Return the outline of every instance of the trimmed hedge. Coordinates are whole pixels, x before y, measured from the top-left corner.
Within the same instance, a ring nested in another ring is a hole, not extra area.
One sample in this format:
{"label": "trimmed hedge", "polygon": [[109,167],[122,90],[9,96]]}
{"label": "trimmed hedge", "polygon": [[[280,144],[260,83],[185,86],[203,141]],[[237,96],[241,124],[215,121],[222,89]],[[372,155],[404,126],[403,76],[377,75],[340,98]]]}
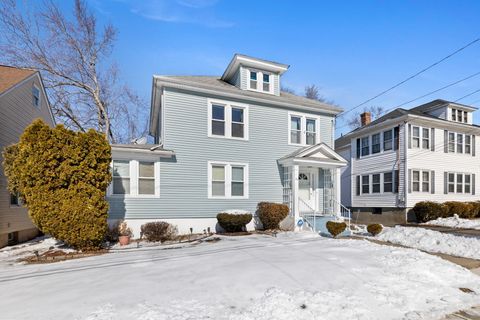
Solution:
{"label": "trimmed hedge", "polygon": [[150,222],[142,225],[141,228],[142,237],[145,237],[146,240],[150,242],[160,242],[162,243],[170,240],[174,240],[177,234],[177,228],[166,222],[160,221],[158,222]]}
{"label": "trimmed hedge", "polygon": [[422,223],[439,218],[439,217],[443,217],[447,215],[448,211],[445,206],[439,203],[430,201],[424,201],[416,203],[413,209],[412,209],[415,215],[418,222]]}
{"label": "trimmed hedge", "polygon": [[289,211],[289,207],[287,205],[268,202],[260,202],[257,206],[257,210],[258,216],[265,230],[276,229],[280,229],[279,225],[281,221],[285,219],[288,215]]}
{"label": "trimmed hedge", "polygon": [[480,218],[480,201],[475,201],[477,202],[470,202],[470,203],[472,206],[472,212],[473,218]]}
{"label": "trimmed hedge", "polygon": [[248,213],[242,214],[220,213],[217,215],[217,219],[220,226],[227,232],[240,232],[246,230],[246,226],[252,219],[252,214]]}
{"label": "trimmed hedge", "polygon": [[17,144],[6,147],[3,153],[5,174],[8,178],[8,188],[11,193],[19,193],[28,210],[29,215],[32,221],[39,230],[75,248],[84,250],[100,248],[107,232],[107,220],[109,204],[106,199],[106,191],[111,179],[110,167],[111,159],[111,148],[105,136],[93,130],[85,132],[75,132],[67,129],[61,125],[51,128],[39,118],[26,128]]}
{"label": "trimmed hedge", "polygon": [[380,234],[383,229],[383,226],[379,224],[371,224],[367,226],[367,231],[374,236]]}
{"label": "trimmed hedge", "polygon": [[335,238],[345,230],[347,226],[345,222],[342,222],[328,221],[326,224],[327,229],[331,235]]}

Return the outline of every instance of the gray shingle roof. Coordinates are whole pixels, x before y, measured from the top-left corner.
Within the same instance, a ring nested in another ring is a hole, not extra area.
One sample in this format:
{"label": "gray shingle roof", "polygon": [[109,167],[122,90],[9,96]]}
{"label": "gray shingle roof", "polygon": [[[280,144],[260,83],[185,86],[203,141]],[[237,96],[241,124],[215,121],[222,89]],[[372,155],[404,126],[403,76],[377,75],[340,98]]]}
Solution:
{"label": "gray shingle roof", "polygon": [[282,91],[279,96],[258,92],[243,90],[229,83],[222,80],[216,76],[155,76],[158,80],[169,82],[175,82],[205,89],[217,90],[223,92],[242,95],[242,96],[270,100],[273,105],[276,102],[288,103],[293,105],[309,107],[334,113],[339,113],[343,111],[340,107],[332,105],[315,100],[296,95]]}

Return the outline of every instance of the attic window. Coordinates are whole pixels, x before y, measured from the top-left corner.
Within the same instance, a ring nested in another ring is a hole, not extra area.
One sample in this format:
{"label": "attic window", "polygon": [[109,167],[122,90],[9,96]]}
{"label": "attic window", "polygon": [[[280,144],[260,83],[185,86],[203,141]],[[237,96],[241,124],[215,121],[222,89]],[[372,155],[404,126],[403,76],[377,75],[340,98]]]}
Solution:
{"label": "attic window", "polygon": [[250,71],[250,88],[256,90],[257,90],[257,72],[253,71]]}
{"label": "attic window", "polygon": [[261,71],[255,70],[250,70],[249,68],[249,74],[248,89],[251,90],[268,93],[273,93],[272,80],[272,75],[269,73]]}
{"label": "attic window", "polygon": [[34,106],[38,108],[40,107],[40,91],[38,87],[34,85],[32,88],[32,101]]}

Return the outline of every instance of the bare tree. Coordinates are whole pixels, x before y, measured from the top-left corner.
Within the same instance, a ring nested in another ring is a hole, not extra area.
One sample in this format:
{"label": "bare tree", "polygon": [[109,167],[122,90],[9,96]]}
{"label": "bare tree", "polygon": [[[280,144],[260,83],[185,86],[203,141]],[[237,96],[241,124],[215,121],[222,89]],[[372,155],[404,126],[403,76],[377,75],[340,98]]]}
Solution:
{"label": "bare tree", "polygon": [[[383,107],[379,106],[372,106],[367,108],[366,108],[361,112],[370,112],[372,120],[374,120],[380,117],[384,112],[385,111]],[[355,114],[350,117],[347,121],[347,124],[352,130],[361,127],[361,125],[360,112],[356,112]]]}
{"label": "bare tree", "polygon": [[[14,0],[2,0],[0,7],[0,49],[3,62],[14,66],[35,68],[41,72],[56,118],[70,128],[84,131],[88,128],[94,128],[102,132],[111,142],[124,141],[142,132],[143,128],[139,128],[130,121],[138,117],[144,102],[124,84],[119,83],[119,75],[117,65],[108,62],[116,38],[117,30],[109,23],[100,31],[95,17],[88,9],[85,3],[80,0],[74,2],[73,18],[66,17],[54,2],[48,0],[35,12],[26,12],[18,7]],[[24,7],[34,7],[34,4],[29,4]]]}
{"label": "bare tree", "polygon": [[310,85],[305,87],[305,97],[311,99],[319,101],[328,104],[336,106],[338,105],[332,100],[330,100],[326,98],[322,95],[320,93],[320,89],[314,84]]}
{"label": "bare tree", "polygon": [[284,86],[281,86],[281,91],[284,92],[292,94],[295,94],[295,92],[292,88]]}

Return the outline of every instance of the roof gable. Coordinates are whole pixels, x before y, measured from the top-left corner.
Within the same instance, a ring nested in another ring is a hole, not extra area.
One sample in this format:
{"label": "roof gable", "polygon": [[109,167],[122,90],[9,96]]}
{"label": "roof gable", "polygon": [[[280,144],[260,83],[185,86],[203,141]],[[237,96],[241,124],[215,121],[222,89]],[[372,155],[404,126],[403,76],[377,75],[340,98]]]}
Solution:
{"label": "roof gable", "polygon": [[25,69],[7,66],[0,65],[0,94],[3,93],[17,84],[28,78],[37,72],[37,71],[29,69]]}

